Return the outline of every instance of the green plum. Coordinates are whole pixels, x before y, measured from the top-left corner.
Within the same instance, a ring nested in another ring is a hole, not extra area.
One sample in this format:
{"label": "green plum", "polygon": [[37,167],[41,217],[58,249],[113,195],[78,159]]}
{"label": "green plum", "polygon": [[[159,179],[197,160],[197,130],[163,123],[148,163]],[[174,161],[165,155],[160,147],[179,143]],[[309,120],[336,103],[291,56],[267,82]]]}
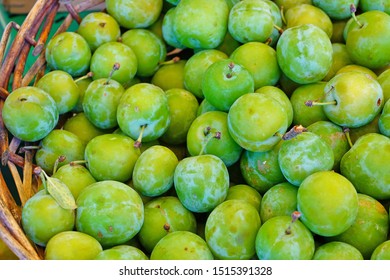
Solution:
{"label": "green plum", "polygon": [[304,84],[314,83],[322,80],[329,71],[332,65],[332,57],[333,51],[330,39],[326,33],[322,29],[315,25],[311,24],[304,24],[292,27],[285,30],[280,37],[276,46],[277,60],[281,69],[286,76],[297,83]]}
{"label": "green plum", "polygon": [[173,30],[179,42],[183,45],[189,48],[206,48],[208,49],[215,48],[221,44],[227,31],[229,13],[229,9],[225,0],[213,0],[215,1],[201,0],[194,1],[190,0],[181,0],[175,8],[175,14],[173,20]]}
{"label": "green plum", "polygon": [[346,46],[344,43],[332,43],[333,53],[332,65],[329,71],[325,77],[324,76],[323,81],[327,82],[328,81],[335,76],[340,69],[347,65],[349,65],[353,63],[348,54]]}
{"label": "green plum", "polygon": [[313,260],[363,260],[363,256],[359,250],[353,246],[347,243],[336,241],[332,241],[334,242],[329,242],[321,245],[317,248],[313,256]]}
{"label": "green plum", "polygon": [[318,135],[312,132],[306,131],[302,132],[298,131],[297,135],[282,141],[278,154],[278,160],[280,169],[287,181],[296,186],[298,186],[310,175],[319,171],[331,170],[334,165],[334,154],[330,145]]}
{"label": "green plum", "polygon": [[44,90],[51,95],[56,102],[59,114],[63,114],[71,111],[77,104],[80,94],[79,88],[71,75],[64,71],[60,70],[55,70],[47,73],[42,77],[38,81],[35,86]]}
{"label": "green plum", "polygon": [[92,175],[86,167],[82,165],[73,163],[69,163],[60,167],[52,176],[53,178],[57,178],[66,184],[75,199],[76,199],[81,191],[85,188],[91,184],[96,182],[95,178]]}
{"label": "green plum", "polygon": [[255,41],[258,42],[265,42],[272,35],[274,27],[274,21],[269,4],[264,1],[250,0],[240,1],[231,8],[229,15],[228,26],[228,30],[234,39],[241,43],[246,43]]}
{"label": "green plum", "polygon": [[353,128],[365,125],[372,121],[379,113],[383,107],[383,91],[379,83],[375,79],[368,75],[357,71],[349,71],[351,72],[340,73],[327,82],[324,91],[324,98],[318,102],[315,101],[311,104],[306,104],[309,106],[322,105],[325,114],[329,120],[340,126]]}
{"label": "green plum", "polygon": [[303,24],[313,24],[319,27],[325,31],[329,38],[331,38],[333,31],[333,26],[332,22],[330,18],[324,11],[317,7],[313,5],[309,4],[301,4],[290,8],[286,11],[285,16],[286,24],[286,28],[289,28]]}
{"label": "green plum", "polygon": [[297,209],[302,215],[301,220],[310,231],[321,236],[335,236],[347,230],[354,222],[357,216],[359,207],[358,204],[358,196],[354,185],[345,177],[340,174],[333,171],[318,171],[308,176],[300,185],[298,189],[297,200]]}
{"label": "green plum", "polygon": [[209,103],[208,100],[204,99],[200,102],[197,112],[197,116],[199,116],[207,112],[212,111],[218,111],[218,109]]}
{"label": "green plum", "polygon": [[133,246],[127,245],[118,245],[104,250],[97,254],[94,260],[149,260],[149,257],[142,251],[138,248]]}
{"label": "green plum", "polygon": [[390,14],[390,2],[385,0],[386,1],[380,0],[360,0],[359,3],[359,8],[364,12],[372,10],[378,10],[388,13],[386,14]]}
{"label": "green plum", "polygon": [[344,30],[348,19],[343,19],[345,20],[332,20],[333,30],[331,41],[333,43],[340,43],[345,44],[344,34]]}
{"label": "green plum", "polygon": [[151,31],[146,29],[139,29],[132,29],[127,31],[122,34],[121,39],[123,43],[131,48],[135,54],[137,58],[137,70],[136,75],[139,77],[149,77],[153,75],[157,70],[159,68],[159,64],[165,60],[166,56],[166,47],[162,39],[161,39]]}
{"label": "green plum", "polygon": [[390,101],[387,101],[384,106],[379,118],[378,122],[378,126],[380,133],[388,137],[390,137]]}
{"label": "green plum", "polygon": [[110,14],[96,11],[97,12],[91,12],[84,16],[81,21],[76,32],[82,36],[87,42],[92,52],[94,52],[98,47],[104,43],[109,42],[117,41],[121,35],[120,27],[118,23]]}
{"label": "green plum", "polygon": [[262,194],[263,194],[270,188],[274,185],[285,181],[285,178],[279,166],[278,154],[280,149],[281,141],[269,150],[262,152],[253,152],[245,149],[241,156],[240,161],[240,168],[242,176],[247,184],[255,189]]}
{"label": "green plum", "polygon": [[161,238],[173,232],[180,231],[187,231],[196,233],[197,227],[197,222],[194,214],[183,206],[177,197],[171,196],[161,196],[151,200],[145,204],[144,215],[144,222],[138,234],[138,238],[145,251],[149,253],[151,252]]}
{"label": "green plum", "polygon": [[82,105],[83,107],[83,111],[88,120],[95,126],[100,129],[112,129],[118,127],[117,114],[117,109],[121,98],[125,91],[124,87],[116,80],[112,80],[105,78],[101,78],[95,80],[90,83],[85,92]]}
{"label": "green plum", "polygon": [[259,93],[268,95],[276,99],[284,108],[287,114],[288,118],[288,126],[292,125],[293,119],[293,114],[294,114],[292,105],[289,98],[284,91],[279,88],[275,86],[264,86],[255,90],[256,93]]}
{"label": "green plum", "polygon": [[121,26],[127,29],[140,28],[144,28],[149,26],[155,22],[158,18],[162,10],[163,4],[163,0],[107,0],[105,3],[108,14],[114,17]]}
{"label": "green plum", "polygon": [[207,244],[206,241],[196,234],[192,232],[186,231],[175,231],[163,237],[156,245],[151,253],[150,258],[152,260],[214,260],[214,257]]}
{"label": "green plum", "polygon": [[186,48],[186,46],[181,43],[178,39],[173,29],[174,20],[176,8],[172,6],[165,14],[162,21],[162,37],[167,45],[176,49],[181,50]]}
{"label": "green plum", "polygon": [[351,59],[357,64],[373,69],[384,67],[390,63],[390,55],[388,51],[390,47],[390,40],[389,36],[383,36],[390,32],[390,15],[378,10],[372,10],[360,14],[356,16],[356,20],[350,24],[346,37],[346,46]]}
{"label": "green plum", "polygon": [[138,233],[144,221],[144,206],[141,198],[136,191],[125,184],[117,181],[106,180],[91,184],[80,193],[77,199],[76,227],[77,231],[85,233],[97,239],[104,248],[122,244],[128,241]]}
{"label": "green plum", "polygon": [[227,200],[220,204],[211,212],[207,218],[205,226],[205,239],[213,254],[216,258],[224,260],[250,260],[255,254],[255,243],[256,235],[261,225],[260,217],[257,209],[253,205],[246,201],[233,199],[235,200]]}
{"label": "green plum", "polygon": [[334,161],[333,170],[339,171],[340,166],[340,162],[342,157],[350,148],[345,132],[344,133],[343,128],[329,121],[317,121],[307,127],[307,130],[314,133],[318,135],[332,148],[334,156]]}
{"label": "green plum", "polygon": [[227,54],[221,51],[214,49],[207,49],[198,52],[192,55],[188,60],[184,67],[184,87],[198,98],[204,99],[204,96],[202,90],[202,80],[204,76],[205,71],[215,62],[228,58]]}
{"label": "green plum", "polygon": [[120,83],[124,86],[128,83],[130,83],[135,76],[137,72],[137,68],[138,64],[137,57],[132,48],[121,42],[108,42],[101,45],[96,49],[91,58],[90,66],[90,70],[93,74],[92,78],[95,80],[103,78],[111,78],[116,81]]}
{"label": "green plum", "polygon": [[386,240],[388,241],[385,241],[376,247],[370,259],[373,260],[390,260],[390,240]]}
{"label": "green plum", "polygon": [[[40,143],[40,148],[36,152],[35,156],[35,160],[36,164],[40,166],[46,173],[51,174],[53,173],[56,166],[60,167],[73,161],[78,160],[83,160],[84,158],[85,144],[78,136],[71,132],[61,129],[53,129],[46,137],[42,139]],[[63,159],[59,160],[60,156]]]}
{"label": "green plum", "polygon": [[320,106],[315,106],[309,107],[305,105],[308,100],[321,100],[324,95],[324,89],[327,83],[321,81],[319,82],[313,83],[305,85],[299,85],[292,93],[290,97],[290,101],[293,108],[293,125],[301,125],[306,127],[315,122],[320,121],[327,121],[328,119],[322,107]]}
{"label": "green plum", "polygon": [[186,142],[187,133],[192,123],[196,117],[199,106],[197,98],[190,92],[184,89],[180,88],[173,88],[166,91],[168,102],[170,118],[170,123],[167,130],[159,139],[166,143],[174,145],[183,144]]}
{"label": "green plum", "polygon": [[294,215],[300,216],[298,212],[293,212],[292,217],[285,215],[272,217],[263,224],[258,231],[255,241],[256,254],[260,260],[311,260],[315,250],[315,245],[313,236],[309,229],[299,220]]}
{"label": "green plum", "polygon": [[312,4],[312,0],[274,0],[274,1],[279,7],[284,9],[284,11],[287,11],[288,9],[297,5],[304,4]]}
{"label": "green plum", "polygon": [[188,209],[193,212],[200,213],[210,212],[218,205],[224,201],[227,195],[229,187],[229,173],[227,168],[223,161],[219,157],[209,154],[204,155],[192,156],[181,159],[174,172],[174,186],[178,197],[182,204]]}
{"label": "green plum", "polygon": [[367,67],[351,63],[340,68],[336,73],[336,75],[342,73],[351,71],[355,71],[364,73],[370,75],[373,79],[377,79],[377,76],[375,72],[368,68]]}
{"label": "green plum", "polygon": [[60,70],[64,71],[68,73],[73,77],[80,76],[86,74],[89,68],[92,57],[92,53],[87,41],[79,34],[75,32],[67,31],[58,34],[52,37],[49,41],[46,47],[45,54],[46,61],[49,67],[53,70]]}
{"label": "green plum", "polygon": [[12,91],[5,101],[2,108],[2,116],[4,124],[11,134],[23,141],[39,141],[45,137],[54,129],[58,122],[59,118],[59,112],[55,100],[45,91],[36,87],[29,86],[27,87],[21,87]]}
{"label": "green plum", "polygon": [[85,148],[85,153],[84,157],[87,162],[87,167],[91,174],[97,181],[110,180],[114,180],[124,182],[130,179],[136,162],[140,155],[140,149],[134,146],[135,141],[129,137],[125,135],[110,133],[100,135],[95,137],[89,141]]}
{"label": "green plum", "polygon": [[290,183],[288,182],[283,182],[273,186],[267,191],[264,194],[261,201],[260,210],[260,218],[263,223],[273,217],[278,216],[285,216],[290,214],[297,210],[297,194],[298,188]]}
{"label": "green plum", "polygon": [[387,175],[390,174],[390,139],[383,135],[376,133],[369,133],[362,136],[354,143],[352,147],[343,157],[340,164],[340,171],[342,175],[348,178],[359,192],[371,196],[376,199],[390,199],[390,177]]}
{"label": "green plum", "polygon": [[123,93],[117,108],[117,119],[119,127],[123,132],[139,142],[143,141],[147,142],[158,139],[161,136],[167,131],[171,121],[169,109],[168,98],[165,92],[158,86],[148,83],[140,83],[132,86]]}
{"label": "green plum", "polygon": [[246,68],[230,59],[224,59],[213,63],[213,64],[208,67],[204,73],[201,87],[204,98],[208,100],[211,104],[219,110],[227,112],[230,108],[234,101],[244,94],[254,92],[254,79],[251,73]]}
{"label": "green plum", "polygon": [[45,260],[93,260],[97,255],[103,251],[101,244],[93,237],[87,234],[81,232],[75,231],[65,231],[57,234],[52,237],[47,244],[44,252],[44,256]]}
{"label": "green plum", "polygon": [[206,112],[196,117],[189,127],[187,135],[186,144],[188,151],[191,156],[196,156],[202,154],[211,154],[217,156],[224,162],[227,167],[231,166],[239,160],[243,149],[234,141],[229,132],[227,123],[228,113],[215,110],[217,111],[212,111]]}
{"label": "green plum", "polygon": [[161,195],[170,189],[173,185],[173,178],[176,167],[179,161],[174,152],[168,148],[160,145],[153,145],[141,153],[135,164],[132,175],[133,187],[142,195],[155,197]]}
{"label": "green plum", "polygon": [[65,209],[61,207],[53,197],[44,190],[41,190],[28,199],[22,209],[21,224],[26,236],[34,243],[41,246],[45,246],[52,237],[61,232],[73,230],[75,223],[75,211],[71,209]]}
{"label": "green plum", "polygon": [[390,69],[388,69],[384,71],[377,77],[377,79],[381,86],[383,90],[384,98],[384,102],[388,102],[386,101],[390,99]]}
{"label": "green plum", "polygon": [[85,145],[93,138],[99,135],[103,134],[108,133],[109,130],[103,129],[101,129],[97,127],[88,119],[83,111],[78,113],[77,113],[67,119],[66,120],[63,126],[63,129],[73,133],[79,137],[84,143]]}
{"label": "green plum", "polygon": [[260,211],[260,207],[262,199],[262,196],[257,190],[250,186],[245,184],[236,184],[238,185],[234,185],[229,188],[227,196],[225,200],[230,200],[234,199],[241,200],[245,201],[249,203],[253,206],[259,211]]}
{"label": "green plum", "polygon": [[313,5],[316,6],[328,14],[329,17],[333,20],[339,20],[346,19],[351,17],[350,6],[352,5],[357,6],[360,0],[312,0]]}
{"label": "green plum", "polygon": [[339,235],[330,238],[331,240],[344,242],[350,244],[360,251],[365,259],[369,259],[376,247],[380,245],[383,242],[387,240],[387,238],[389,227],[389,216],[387,210],[380,202],[370,196],[358,193],[359,205],[357,217],[353,224],[345,231]]}
{"label": "green plum", "polygon": [[79,91],[79,97],[78,101],[76,105],[71,112],[78,113],[83,111],[82,104],[84,97],[85,92],[89,84],[93,81],[91,77],[90,78],[91,73],[90,73],[75,80],[77,87],[78,85]]}
{"label": "green plum", "polygon": [[228,128],[232,138],[242,147],[247,150],[255,152],[265,151],[269,150],[280,141],[280,134],[284,134],[288,127],[288,117],[286,112],[279,102],[270,96],[258,93],[247,93],[238,98],[231,107],[228,113]]}
{"label": "green plum", "polygon": [[222,42],[215,50],[218,50],[224,53],[229,56],[232,54],[235,49],[241,45],[241,43],[240,43],[232,37],[229,31],[227,31],[225,35],[224,39]]}
{"label": "green plum", "polygon": [[246,68],[253,76],[255,84],[255,89],[265,86],[275,86],[278,82],[281,75],[281,71],[277,61],[277,54],[274,48],[264,43],[258,42],[250,42],[241,45],[234,50],[230,57],[234,62],[239,64]]}
{"label": "green plum", "polygon": [[184,83],[184,70],[187,60],[181,59],[177,61],[174,58],[172,61],[164,63],[159,68],[152,77],[151,83],[159,87],[165,91],[169,89],[176,88],[185,88]]}

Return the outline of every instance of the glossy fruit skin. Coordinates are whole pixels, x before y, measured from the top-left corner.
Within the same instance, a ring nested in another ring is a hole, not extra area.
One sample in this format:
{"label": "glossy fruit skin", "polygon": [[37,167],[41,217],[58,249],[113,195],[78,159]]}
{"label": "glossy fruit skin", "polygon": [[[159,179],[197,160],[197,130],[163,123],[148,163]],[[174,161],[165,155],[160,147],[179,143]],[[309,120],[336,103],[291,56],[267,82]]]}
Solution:
{"label": "glossy fruit skin", "polygon": [[278,41],[276,48],[277,58],[280,68],[287,77],[296,82],[302,84],[307,84],[321,81],[327,74],[332,64],[332,57],[333,51],[331,42],[327,34],[320,28],[312,24],[305,24],[292,27],[283,32]]}
{"label": "glossy fruit skin", "polygon": [[262,199],[262,195],[256,190],[250,186],[245,184],[236,184],[238,185],[234,185],[229,188],[227,196],[225,200],[234,200],[232,199],[242,200],[248,202],[253,206],[259,211],[260,211],[260,207]]}
{"label": "glossy fruit skin", "polygon": [[188,209],[193,212],[200,213],[209,212],[226,199],[229,186],[229,173],[227,167],[219,157],[209,154],[203,154],[203,155],[188,157],[180,161],[175,170],[174,177],[174,186],[178,197],[182,204]]}
{"label": "glossy fruit skin", "polygon": [[173,21],[173,30],[179,42],[189,48],[215,48],[221,44],[227,31],[228,18],[229,12],[228,6],[225,0],[217,0],[213,1],[203,0],[199,0],[195,2],[190,0],[181,0],[175,9],[175,15]]}
{"label": "glossy fruit skin", "polygon": [[[310,260],[314,254],[315,248],[313,235],[307,227],[299,220],[292,222],[291,216],[276,216],[266,221],[260,228],[256,236],[255,242],[256,254],[260,260]],[[288,235],[285,231],[290,229],[290,233]]]}
{"label": "glossy fruit skin", "polygon": [[142,200],[136,191],[125,184],[117,181],[107,180],[105,181],[97,182],[91,185],[82,191],[78,197],[76,202],[78,206],[76,216],[76,225],[77,231],[83,232],[97,239],[104,248],[121,244],[133,238],[139,231],[142,225],[144,218],[144,208]]}
{"label": "glossy fruit skin", "polygon": [[359,205],[358,213],[355,221],[348,229],[339,235],[329,238],[333,241],[339,241],[347,243],[358,249],[365,259],[369,259],[376,247],[387,240],[389,225],[389,216],[385,207],[378,201],[370,196],[358,193]]}
{"label": "glossy fruit skin", "polygon": [[159,145],[154,145],[143,151],[135,163],[132,176],[133,184],[134,188],[143,195],[154,197],[161,195],[170,189],[173,185],[173,178],[175,169],[179,161],[173,151],[166,147]]}
{"label": "glossy fruit skin", "polygon": [[21,221],[23,229],[27,236],[36,244],[42,246],[46,246],[47,242],[55,235],[60,232],[73,230],[75,223],[75,211],[73,210],[65,209],[60,206],[51,195],[47,194],[45,190],[41,190],[30,198],[25,204],[22,210],[22,216]]}
{"label": "glossy fruit skin", "polygon": [[282,142],[281,141],[269,150],[262,152],[253,152],[246,150],[244,150],[240,158],[240,169],[242,176],[247,184],[255,189],[262,194],[263,194],[273,186],[273,185],[284,182],[286,180],[279,166],[279,161],[278,156],[280,148]]}
{"label": "glossy fruit skin", "polygon": [[168,99],[165,92],[157,86],[147,83],[140,83],[132,86],[124,92],[117,109],[117,117],[119,128],[133,139],[137,139],[141,132],[142,126],[146,125],[143,134],[142,141],[148,142],[156,139],[163,135],[168,129],[170,122]]}
{"label": "glossy fruit skin", "polygon": [[92,79],[97,80],[97,79],[106,78],[110,77],[110,73],[111,73],[115,64],[119,64],[119,69],[114,72],[111,77],[113,79],[125,86],[126,84],[130,83],[135,76],[137,71],[137,67],[138,63],[137,58],[134,52],[130,47],[123,43],[114,41],[116,42],[108,42],[101,45],[96,49],[91,58],[90,66],[90,70],[93,74]]}
{"label": "glossy fruit skin", "polygon": [[281,171],[287,181],[296,186],[299,186],[305,178],[314,173],[319,171],[332,170],[334,163],[334,156],[333,151],[329,144],[324,141],[320,136],[308,131],[299,134],[291,139],[285,140],[282,143],[278,155],[278,160]]}
{"label": "glossy fruit skin", "polygon": [[271,97],[257,93],[249,93],[243,95],[236,100],[231,107],[228,113],[228,127],[231,137],[243,148],[250,151],[257,152],[265,151],[269,150],[280,141],[280,137],[275,135],[277,133],[283,134],[286,132],[288,124],[288,115],[278,101]]}
{"label": "glossy fruit skin", "polygon": [[332,241],[334,242],[329,242],[319,246],[316,250],[313,256],[313,260],[363,260],[363,257],[359,250],[347,243],[336,241]]}
{"label": "glossy fruit skin", "polygon": [[[230,135],[227,124],[227,118],[228,114],[226,112],[218,111],[210,111],[196,117],[190,126],[187,135],[186,144],[189,154],[193,156],[199,155],[202,150],[204,154],[212,154],[221,158],[227,167],[231,166],[239,160],[243,150],[242,147],[237,144]],[[220,132],[220,138],[215,138],[215,133]],[[208,128],[210,128],[210,132],[206,133]]]}
{"label": "glossy fruit skin", "polygon": [[99,253],[94,259],[95,260],[149,260],[149,258],[143,251],[136,247],[128,245],[118,245],[104,250]]}
{"label": "glossy fruit skin", "polygon": [[303,181],[299,187],[297,197],[297,209],[302,215],[300,219],[313,233],[323,236],[335,236],[347,230],[354,222],[357,216],[358,210],[358,198],[356,190],[350,181],[340,174],[333,171],[320,171],[310,175]]}
{"label": "glossy fruit skin", "polygon": [[170,47],[181,49],[185,49],[187,47],[181,43],[178,39],[173,29],[174,19],[175,15],[176,7],[171,7],[165,14],[163,18],[161,30],[162,34],[162,37],[169,48]]}
{"label": "glossy fruit skin", "polygon": [[181,58],[179,61],[169,64],[165,64],[160,66],[160,68],[156,71],[151,80],[151,83],[159,87],[165,91],[169,89],[178,88],[185,88],[184,83],[184,68],[186,64],[187,60]]}
{"label": "glossy fruit skin", "polygon": [[85,153],[84,157],[87,162],[87,167],[90,172],[97,181],[110,180],[114,180],[122,182],[125,182],[131,178],[136,160],[140,157],[140,152],[139,148],[134,147],[134,140],[127,136],[118,134],[108,133],[96,137],[89,141],[85,149]]}
{"label": "glossy fruit skin", "polygon": [[188,231],[177,231],[169,234],[162,238],[156,245],[151,253],[150,258],[152,260],[213,260],[214,257],[207,244],[206,241],[196,234]]}
{"label": "glossy fruit skin", "polygon": [[138,240],[148,253],[152,252],[153,249],[160,239],[169,234],[176,231],[187,231],[196,233],[197,227],[197,222],[194,214],[183,206],[178,198],[173,196],[161,196],[151,200],[145,204],[144,213],[144,222],[138,235]]}
{"label": "glossy fruit skin", "polygon": [[40,141],[40,148],[36,151],[35,156],[35,160],[36,164],[40,166],[43,170],[49,174],[52,174],[56,162],[60,157],[64,157],[64,159],[58,163],[58,167],[60,167],[71,162],[75,160],[83,160],[84,158],[85,144],[78,136],[71,132],[61,129],[53,129],[47,136]]}
{"label": "glossy fruit skin", "polygon": [[81,21],[77,30],[77,33],[81,35],[86,40],[89,45],[92,52],[93,52],[102,44],[108,42],[117,41],[121,34],[120,26],[116,20],[112,16],[107,13],[101,12],[92,12],[84,16]]}
{"label": "glossy fruit skin", "polygon": [[386,199],[390,198],[390,178],[388,175],[390,172],[390,141],[388,137],[377,133],[367,133],[359,138],[352,147],[343,157],[340,164],[340,171],[342,175],[348,178],[359,192],[370,196],[376,199]]}
{"label": "glossy fruit skin", "polygon": [[320,0],[312,0],[312,4],[318,7],[327,13],[331,19],[336,20],[334,19],[338,20],[347,19],[351,17],[350,5],[354,3],[355,7],[358,6],[359,1],[357,0],[343,0],[339,1],[327,0],[326,1]]}
{"label": "glossy fruit skin", "polygon": [[224,260],[231,260],[235,259],[248,260],[252,258],[255,254],[255,241],[256,235],[261,225],[261,221],[258,211],[248,202],[240,200],[226,200],[215,208],[209,215],[206,221],[205,228],[205,240],[216,258]]}
{"label": "glossy fruit skin", "polygon": [[376,248],[371,256],[370,260],[390,260],[390,240],[387,240],[381,244]]}
{"label": "glossy fruit skin", "polygon": [[79,34],[75,32],[62,32],[53,37],[48,43],[46,48],[45,55],[48,65],[51,69],[58,70],[62,70],[68,73],[74,77],[80,76],[86,74],[89,68],[91,60],[92,55],[91,50],[86,40]]}
{"label": "glossy fruit skin", "polygon": [[161,12],[163,5],[163,0],[107,0],[106,3],[107,12],[116,19],[120,26],[127,29],[140,28],[144,28],[149,26],[153,24],[158,18]]}
{"label": "glossy fruit skin", "polygon": [[326,116],[333,122],[340,126],[353,128],[362,126],[372,121],[379,113],[383,106],[383,91],[380,85],[376,80],[369,76],[360,72],[352,71],[339,74],[328,81],[324,89],[325,95],[323,102],[331,102],[336,101],[336,105],[325,105],[323,109]]}
{"label": "glossy fruit skin", "polygon": [[384,106],[379,118],[378,122],[378,126],[380,133],[388,137],[390,137],[390,102],[388,101],[387,101]]}
{"label": "glossy fruit skin", "polygon": [[356,16],[358,20],[363,26],[361,28],[354,20],[350,25],[346,37],[346,46],[351,59],[357,64],[373,69],[381,68],[389,64],[390,60],[390,55],[387,51],[390,47],[390,41],[389,36],[383,36],[383,34],[388,34],[390,31],[390,15],[378,10],[371,10],[373,11],[368,11]]}
{"label": "glossy fruit skin", "polygon": [[81,232],[75,231],[65,231],[57,234],[50,239],[45,249],[45,260],[91,260],[95,258],[103,249],[100,243],[96,239],[89,235]]}
{"label": "glossy fruit skin", "polygon": [[30,141],[32,142],[40,140],[47,136],[50,132],[57,124],[59,118],[59,114],[57,106],[53,98],[45,91],[36,87],[32,87],[21,87],[13,91],[5,100],[2,110],[2,116],[5,125],[12,135],[24,141]]}

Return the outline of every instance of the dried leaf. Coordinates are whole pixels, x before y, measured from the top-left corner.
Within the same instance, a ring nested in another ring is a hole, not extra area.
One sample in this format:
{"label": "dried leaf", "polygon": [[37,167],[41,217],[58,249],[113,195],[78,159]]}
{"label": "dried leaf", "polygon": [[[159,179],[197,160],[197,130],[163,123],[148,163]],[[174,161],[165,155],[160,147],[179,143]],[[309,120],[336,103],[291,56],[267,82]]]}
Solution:
{"label": "dried leaf", "polygon": [[56,178],[51,177],[47,177],[47,190],[51,196],[55,199],[60,206],[65,209],[70,209],[72,210],[77,208],[77,206],[74,198],[72,194],[67,185],[60,180]]}

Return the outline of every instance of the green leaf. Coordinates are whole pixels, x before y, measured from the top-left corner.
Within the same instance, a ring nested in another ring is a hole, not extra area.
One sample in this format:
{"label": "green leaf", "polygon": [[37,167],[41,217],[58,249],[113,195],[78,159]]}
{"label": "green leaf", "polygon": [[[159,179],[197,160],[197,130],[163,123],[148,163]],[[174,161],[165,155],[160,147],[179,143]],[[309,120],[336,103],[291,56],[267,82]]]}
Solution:
{"label": "green leaf", "polygon": [[67,185],[57,178],[47,177],[47,183],[46,181],[47,186],[47,190],[49,193],[57,202],[62,208],[72,210],[77,208],[77,206],[74,198],[72,194]]}

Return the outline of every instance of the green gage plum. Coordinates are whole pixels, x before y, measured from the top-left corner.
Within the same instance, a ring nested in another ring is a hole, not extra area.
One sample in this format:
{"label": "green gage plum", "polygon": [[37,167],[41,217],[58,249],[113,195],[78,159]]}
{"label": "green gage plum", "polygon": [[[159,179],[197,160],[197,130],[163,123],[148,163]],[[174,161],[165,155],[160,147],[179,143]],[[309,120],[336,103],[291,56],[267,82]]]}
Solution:
{"label": "green gage plum", "polygon": [[301,220],[310,231],[321,236],[335,236],[347,230],[354,222],[358,213],[358,196],[354,185],[345,177],[333,171],[319,171],[308,176],[301,184],[298,189],[297,200],[297,208],[301,214]]}
{"label": "green gage plum", "polygon": [[244,184],[237,184],[239,185],[234,185],[229,188],[227,196],[225,200],[234,200],[232,199],[242,200],[248,202],[253,206],[259,211],[260,211],[260,207],[262,198],[262,195],[255,189],[248,185]]}
{"label": "green gage plum", "polygon": [[69,31],[60,33],[51,38],[48,43],[45,52],[45,57],[48,65],[51,69],[56,70],[62,70],[68,73],[74,77],[80,76],[86,74],[90,66],[91,59],[92,57],[92,53],[87,41],[79,33]]}
{"label": "green gage plum", "polygon": [[321,245],[317,248],[313,256],[313,260],[363,260],[363,256],[359,250],[353,246],[347,243],[336,241],[332,241],[334,242],[329,242]]}
{"label": "green gage plum", "polygon": [[128,245],[118,245],[104,250],[97,254],[94,260],[149,260],[149,258],[143,251],[136,247]]}
{"label": "green gage plum", "polygon": [[384,106],[379,118],[378,123],[378,125],[380,133],[388,137],[390,137],[390,101],[387,101]]}
{"label": "green gage plum", "polygon": [[286,132],[288,125],[288,117],[286,112],[279,102],[270,96],[258,93],[247,93],[238,98],[232,105],[228,113],[228,128],[232,138],[242,147],[247,150],[255,152],[265,151],[269,150],[280,141],[281,137],[277,134],[283,134]]}
{"label": "green gage plum", "polygon": [[359,0],[312,0],[312,4],[317,7],[324,11],[332,20],[338,20],[347,19],[351,17],[351,13],[350,8],[351,5],[357,6],[359,2]]}
{"label": "green gage plum", "polygon": [[386,240],[388,241],[385,241],[379,245],[377,247],[372,254],[370,259],[373,260],[390,260],[390,240]]}
{"label": "green gage plum", "polygon": [[327,34],[320,28],[312,24],[302,24],[285,30],[280,37],[276,46],[277,58],[280,68],[287,77],[300,84],[307,84],[321,81],[328,73],[332,65],[332,55],[333,53],[332,44]]}
{"label": "green gage plum", "polygon": [[208,245],[213,253],[218,259],[227,260],[235,260],[239,259],[244,260],[250,260],[255,254],[255,241],[256,235],[261,225],[260,217],[257,209],[247,201],[237,200],[226,200],[215,208],[209,215],[206,221],[205,228],[205,238]]}
{"label": "green gage plum", "polygon": [[82,191],[77,199],[77,204],[76,225],[77,231],[85,233],[97,239],[103,247],[103,248],[122,244],[128,241],[136,235],[140,230],[144,220],[144,206],[141,198],[136,191],[125,184],[117,181],[107,180],[92,184]]}
{"label": "green gage plum", "polygon": [[24,141],[30,141],[32,142],[40,140],[47,136],[54,128],[57,124],[59,117],[59,112],[55,100],[45,91],[39,88],[27,86],[29,87],[21,87],[13,91],[5,100],[2,110],[2,117],[5,125],[12,135]]}
{"label": "green gage plum", "polygon": [[229,9],[225,0],[216,0],[212,1],[206,0],[199,0],[195,1],[189,0],[181,0],[175,9],[175,15],[173,19],[173,30],[179,42],[189,48],[204,48],[209,49],[218,47],[222,42],[227,31],[229,13]]}
{"label": "green gage plum", "polygon": [[227,168],[223,161],[219,157],[209,154],[202,155],[187,157],[180,161],[175,170],[174,175],[174,186],[178,197],[182,204],[188,209],[193,212],[200,213],[209,212],[226,199],[229,187],[229,173]]}
{"label": "green gage plum", "polygon": [[176,57],[170,61],[165,62],[161,64],[160,68],[156,71],[151,80],[151,83],[159,87],[165,91],[169,89],[176,88],[185,88],[184,83],[184,68],[186,64],[187,60],[183,59],[177,60],[180,57]]}

